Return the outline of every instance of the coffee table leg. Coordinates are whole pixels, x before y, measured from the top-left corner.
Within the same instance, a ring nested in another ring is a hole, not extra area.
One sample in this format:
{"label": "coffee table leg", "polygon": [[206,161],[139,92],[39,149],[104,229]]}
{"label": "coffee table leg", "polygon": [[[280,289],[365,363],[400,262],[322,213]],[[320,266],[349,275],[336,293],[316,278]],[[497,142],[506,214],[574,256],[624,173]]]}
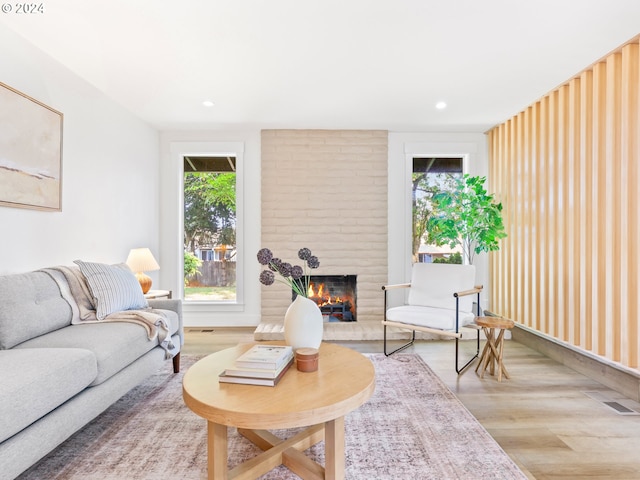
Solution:
{"label": "coffee table leg", "polygon": [[345,449],[344,426],[344,417],[340,417],[332,421],[325,422],[325,480],[343,480],[345,476]]}
{"label": "coffee table leg", "polygon": [[227,480],[227,426],[221,425],[208,421],[208,480]]}

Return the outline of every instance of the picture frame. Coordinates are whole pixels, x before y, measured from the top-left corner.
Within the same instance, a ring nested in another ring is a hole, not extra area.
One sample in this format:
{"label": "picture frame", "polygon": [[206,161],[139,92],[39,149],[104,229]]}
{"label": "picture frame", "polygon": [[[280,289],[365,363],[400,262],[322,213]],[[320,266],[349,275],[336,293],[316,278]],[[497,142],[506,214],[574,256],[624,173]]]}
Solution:
{"label": "picture frame", "polygon": [[0,81],[0,206],[52,211],[62,211],[62,154],[63,114],[39,101],[5,84]]}

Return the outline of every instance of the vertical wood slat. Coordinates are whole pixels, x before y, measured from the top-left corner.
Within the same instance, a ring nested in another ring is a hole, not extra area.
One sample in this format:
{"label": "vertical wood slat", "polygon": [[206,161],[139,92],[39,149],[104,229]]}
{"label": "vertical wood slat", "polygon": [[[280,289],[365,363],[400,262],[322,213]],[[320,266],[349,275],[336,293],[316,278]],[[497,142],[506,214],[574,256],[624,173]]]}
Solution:
{"label": "vertical wood slat", "polygon": [[542,240],[541,245],[540,257],[541,263],[541,300],[540,327],[544,332],[552,333],[552,327],[549,320],[550,314],[549,278],[550,264],[553,260],[549,252],[549,245],[551,233],[548,227],[550,215],[549,212],[551,208],[548,191],[550,181],[553,180],[550,177],[551,168],[548,139],[549,138],[548,125],[548,110],[549,98],[543,98],[540,104],[540,147],[538,160],[541,168],[540,172],[541,176],[538,186],[541,186],[538,199],[541,207],[540,216],[541,221],[539,225]]}
{"label": "vertical wood slat", "polygon": [[[516,254],[518,247],[518,226],[517,216],[518,212],[517,197],[517,193],[515,187],[514,175],[517,175],[517,171],[512,171],[511,181],[509,183],[509,214],[512,220],[514,236],[514,241],[510,243],[507,269],[508,273],[507,284],[509,288],[508,293],[509,309],[511,317],[517,315],[517,306],[518,302],[516,298],[517,286],[514,273],[516,260]],[[514,117],[510,122],[510,127],[509,158],[514,158],[517,150],[517,130],[518,118]]]}
{"label": "vertical wood slat", "polygon": [[556,149],[558,121],[557,116],[558,92],[554,91],[548,96],[547,119],[548,124],[547,131],[547,157],[549,161],[548,171],[549,185],[547,189],[547,256],[548,260],[547,281],[549,285],[547,300],[547,314],[549,318],[548,330],[554,337],[558,337],[557,309],[558,305],[556,289],[560,271],[560,265],[558,257],[558,232],[556,232],[556,218],[560,215],[558,201],[558,157]]}
{"label": "vertical wood slat", "polygon": [[524,264],[521,272],[517,278],[522,278],[523,290],[523,310],[521,318],[530,318],[532,314],[532,301],[533,295],[532,291],[531,272],[533,252],[532,244],[531,219],[531,189],[533,172],[531,161],[532,148],[531,141],[531,109],[529,108],[523,113],[523,171],[522,169],[523,207],[524,211],[523,218],[523,228],[522,233],[523,239],[522,246],[524,258],[523,260]]}
{"label": "vertical wood slat", "polygon": [[[524,236],[523,232],[524,224],[524,193],[523,176],[524,162],[519,162],[514,166],[516,169],[516,175],[513,182],[514,186],[515,222],[517,237],[514,242],[516,246],[514,256],[512,279],[519,278],[523,278],[524,262]],[[522,159],[524,155],[523,147],[524,141],[524,113],[520,113],[517,117],[516,128],[515,156]],[[515,282],[515,287],[513,292],[513,296],[515,303],[514,316],[521,319],[524,314],[524,286],[525,282]]]}
{"label": "vertical wood slat", "polygon": [[580,98],[581,82],[579,78],[575,78],[570,82],[567,100],[567,145],[565,167],[568,185],[567,199],[569,216],[566,246],[566,250],[569,256],[569,284],[567,289],[568,299],[565,315],[569,329],[566,340],[575,345],[581,337],[580,308],[580,266],[581,262],[580,249],[580,202],[579,189],[581,169],[578,164],[578,160],[581,156],[580,143],[580,128],[581,102]]}
{"label": "vertical wood slat", "polygon": [[605,107],[606,93],[606,66],[603,61],[594,66],[593,83],[593,114],[594,122],[592,139],[593,144],[592,167],[596,175],[592,184],[594,201],[593,210],[595,214],[593,258],[595,262],[592,280],[592,302],[594,306],[593,328],[594,354],[605,355],[606,299],[607,287],[606,280],[606,196],[606,173],[607,169],[605,145],[606,129],[606,111]]}
{"label": "vertical wood slat", "polygon": [[570,264],[568,266],[569,252],[567,248],[568,234],[568,227],[570,223],[571,214],[568,202],[568,187],[569,182],[566,169],[568,164],[567,154],[568,142],[568,120],[567,116],[568,104],[568,86],[564,85],[557,90],[556,122],[557,139],[555,147],[556,157],[556,168],[557,204],[556,229],[558,242],[557,247],[557,271],[555,311],[556,319],[556,337],[567,341],[569,325],[573,322],[569,321],[567,300],[571,295],[569,276]]}
{"label": "vertical wood slat", "polygon": [[621,236],[620,211],[620,195],[623,193],[620,188],[620,173],[623,166],[620,160],[620,116],[621,112],[620,95],[621,55],[615,52],[606,59],[606,90],[605,94],[606,130],[605,146],[606,156],[606,229],[606,304],[608,324],[604,326],[607,330],[605,356],[616,361],[620,361],[620,319],[622,302],[619,297],[620,287],[620,272],[621,268],[620,259]]}
{"label": "vertical wood slat", "polygon": [[541,230],[542,220],[542,207],[540,199],[541,191],[542,177],[540,165],[540,145],[539,141],[540,135],[540,103],[538,102],[532,108],[532,164],[536,170],[531,202],[534,210],[532,217],[532,221],[531,226],[535,233],[533,240],[534,261],[532,270],[533,280],[532,299],[533,305],[532,312],[532,316],[528,323],[529,326],[537,329],[541,329],[540,319],[542,316],[541,305],[544,302],[539,301],[542,297],[541,279],[542,279],[541,267],[544,263],[541,249],[542,249],[544,237]]}
{"label": "vertical wood slat", "polygon": [[566,151],[568,147],[568,120],[567,116],[568,86],[564,85],[557,90],[556,117],[556,125],[555,129],[557,133],[556,150],[556,168],[557,204],[556,229],[558,260],[557,264],[556,285],[556,336],[563,340],[567,340],[567,334],[569,327],[567,302],[566,298],[570,296],[569,281],[569,274],[570,266],[567,247],[568,227],[570,221],[571,213],[568,204],[568,181],[566,169],[568,162]]}
{"label": "vertical wood slat", "polygon": [[[511,248],[509,246],[502,257],[501,267],[503,280],[505,284],[503,289],[504,293],[502,300],[505,310],[512,314],[511,309],[512,305],[509,298],[510,290],[510,256]],[[512,122],[510,121],[505,124],[505,137],[501,146],[502,158],[501,165],[502,163],[502,174],[501,178],[502,182],[506,182],[506,177],[510,172],[504,168],[506,165],[506,160],[509,156],[511,134],[510,130]],[[510,196],[511,193],[509,188],[504,188],[504,195],[505,199],[504,208],[505,218],[508,218],[510,223],[512,222],[511,211],[510,205],[512,200]]]}
{"label": "vertical wood slat", "polygon": [[580,139],[580,154],[578,165],[580,172],[580,200],[579,204],[580,214],[580,259],[581,269],[579,297],[581,306],[579,320],[581,324],[581,335],[577,344],[588,350],[592,350],[593,344],[593,303],[591,299],[593,271],[593,262],[587,260],[583,262],[582,259],[593,259],[593,253],[593,193],[594,171],[592,167],[593,135],[593,78],[592,71],[585,71],[580,77],[581,92],[580,97],[580,129],[578,134]]}
{"label": "vertical wood slat", "polygon": [[[622,235],[628,239],[621,251],[627,252],[627,260],[626,265],[637,265],[640,261],[639,253],[640,245],[639,226],[637,208],[640,198],[638,191],[640,169],[638,165],[640,154],[638,143],[640,134],[640,46],[636,44],[629,44],[622,48],[622,79],[621,152],[622,162],[628,170],[622,176],[623,184],[629,200],[621,206],[621,217],[627,229]],[[630,322],[629,318],[638,318],[638,303],[640,295],[637,294],[639,285],[638,278],[640,269],[627,268],[620,280],[622,285],[621,295],[626,301],[627,308],[626,315],[621,318],[621,331],[626,332],[626,343],[623,337],[623,346],[621,354],[621,362],[627,365],[638,365],[639,355],[639,331],[638,322]],[[625,218],[629,218],[629,222],[624,222]]]}
{"label": "vertical wood slat", "polygon": [[490,161],[490,186],[504,205],[505,226],[509,236],[502,242],[500,251],[491,254],[491,302],[497,312],[551,336],[636,369],[640,360],[640,297],[637,293],[640,283],[640,125],[640,46],[636,38],[503,124],[489,131]]}
{"label": "vertical wood slat", "polygon": [[[509,316],[512,313],[509,311],[510,305],[508,295],[509,290],[508,263],[510,249],[508,246],[503,255],[499,255],[500,261],[500,275],[504,284],[501,286],[502,292],[500,299],[502,311],[507,311]],[[505,185],[505,176],[509,174],[509,170],[506,166],[505,158],[508,157],[508,141],[510,137],[509,130],[510,123],[506,122],[503,129],[504,133],[500,143],[500,149],[502,157],[499,177],[501,185]],[[510,197],[508,188],[503,188],[502,198],[504,198],[504,218],[511,222],[509,211]]]}
{"label": "vertical wood slat", "polygon": [[[518,165],[517,178],[511,178],[518,197],[517,210],[517,242],[516,249],[521,250],[516,253],[513,268],[513,279],[523,278],[528,270],[529,259],[532,254],[530,246],[531,241],[526,230],[528,224],[527,219],[530,214],[527,202],[529,198],[528,194],[530,174],[528,162],[523,161]],[[518,136],[519,134],[517,153],[518,158],[529,159],[531,148],[529,131],[530,127],[529,112],[525,111],[518,116]],[[529,282],[523,282],[516,286],[515,296],[518,308],[514,315],[527,316],[530,309],[530,302],[527,291],[532,287]],[[509,165],[512,155],[503,161]]]}

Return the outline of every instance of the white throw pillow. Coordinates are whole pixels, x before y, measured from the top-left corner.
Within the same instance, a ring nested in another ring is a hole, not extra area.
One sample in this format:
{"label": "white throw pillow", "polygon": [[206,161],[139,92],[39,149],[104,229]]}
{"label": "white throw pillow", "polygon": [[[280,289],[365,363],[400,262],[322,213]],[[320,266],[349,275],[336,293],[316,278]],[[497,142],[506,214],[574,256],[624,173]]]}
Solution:
{"label": "white throw pillow", "polygon": [[148,308],[148,303],[143,294],[139,283],[135,276],[126,264],[108,265],[77,260],[73,262],[77,264],[86,280],[92,295],[96,309],[96,316],[98,320],[103,320],[106,316],[119,311]]}

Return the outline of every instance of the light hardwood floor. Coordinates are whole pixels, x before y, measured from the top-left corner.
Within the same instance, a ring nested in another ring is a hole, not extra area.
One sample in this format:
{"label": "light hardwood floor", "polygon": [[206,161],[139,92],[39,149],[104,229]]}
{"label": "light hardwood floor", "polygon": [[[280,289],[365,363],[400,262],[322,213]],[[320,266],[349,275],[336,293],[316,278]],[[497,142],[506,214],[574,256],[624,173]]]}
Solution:
{"label": "light hardwood floor", "polygon": [[[422,341],[404,352],[419,353],[510,456],[530,478],[540,480],[561,479],[640,480],[640,412],[639,404],[515,341],[505,341],[505,365],[511,377],[500,382],[486,373],[483,380],[474,372],[475,365],[458,377],[453,366],[454,344],[450,341]],[[240,328],[210,329],[187,329],[184,354],[207,354],[244,342],[253,342],[253,329]],[[382,353],[382,341],[336,342],[364,353]],[[603,401],[613,401],[635,412],[631,415],[621,415]],[[463,342],[466,351],[475,351],[475,342]],[[496,471],[496,480],[500,480],[500,474]]]}

